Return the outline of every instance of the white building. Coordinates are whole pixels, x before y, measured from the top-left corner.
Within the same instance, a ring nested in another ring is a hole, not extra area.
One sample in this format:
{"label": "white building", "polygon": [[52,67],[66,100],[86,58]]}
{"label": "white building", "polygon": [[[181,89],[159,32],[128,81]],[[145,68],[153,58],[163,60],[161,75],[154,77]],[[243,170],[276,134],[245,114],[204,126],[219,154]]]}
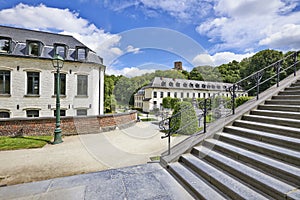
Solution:
{"label": "white building", "polygon": [[[134,96],[134,106],[137,108],[142,108],[144,112],[149,112],[155,108],[162,109],[162,103],[164,97],[169,97],[182,99],[187,98],[207,98],[215,94],[217,94],[221,96],[230,97],[230,92],[225,90],[233,85],[229,83],[200,81],[181,79],[166,78],[160,77],[155,77],[153,81],[149,85],[144,87],[137,92]],[[247,93],[239,88],[236,92],[236,97],[243,96],[247,96]]]}
{"label": "white building", "polygon": [[56,103],[55,79],[57,71],[53,68],[51,60],[55,54],[61,55],[65,60],[63,68],[61,70],[61,115],[66,116],[89,115],[96,115],[103,114],[104,90],[104,77],[105,67],[102,59],[94,52],[86,46],[71,36],[9,27],[4,26],[0,26],[0,118],[31,117],[49,117],[55,115]]}

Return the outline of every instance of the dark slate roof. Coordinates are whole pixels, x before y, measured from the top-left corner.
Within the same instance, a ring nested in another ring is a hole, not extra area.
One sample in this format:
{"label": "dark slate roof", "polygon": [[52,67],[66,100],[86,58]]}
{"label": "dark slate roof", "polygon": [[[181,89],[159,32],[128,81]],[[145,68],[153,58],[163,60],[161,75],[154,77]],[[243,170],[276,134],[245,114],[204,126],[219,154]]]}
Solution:
{"label": "dark slate roof", "polygon": [[[151,83],[147,86],[145,87],[158,88],[170,88],[196,90],[218,90],[216,91],[224,90],[232,86],[233,85],[229,83],[217,82],[203,81],[191,80],[181,79],[169,78],[159,77],[155,77]],[[243,88],[238,88],[241,89]]]}
{"label": "dark slate roof", "polygon": [[103,64],[103,61],[101,57],[97,56],[95,52],[90,49],[85,45],[76,39],[72,36],[40,31],[4,26],[0,26],[0,37],[6,37],[12,39],[12,47],[11,52],[7,55],[20,56],[26,56],[26,41],[37,41],[41,42],[43,48],[41,52],[40,58],[47,58],[51,59],[54,54],[54,44],[62,44],[67,46],[67,56],[65,60],[75,61],[76,59],[75,53],[76,47],[86,48],[88,52],[86,60],[83,62],[90,62],[94,63]]}

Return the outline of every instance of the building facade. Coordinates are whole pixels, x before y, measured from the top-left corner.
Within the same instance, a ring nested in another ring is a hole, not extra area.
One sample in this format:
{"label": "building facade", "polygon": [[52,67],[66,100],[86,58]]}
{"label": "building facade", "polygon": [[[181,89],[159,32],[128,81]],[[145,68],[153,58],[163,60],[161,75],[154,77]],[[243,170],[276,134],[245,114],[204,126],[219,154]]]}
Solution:
{"label": "building facade", "polygon": [[9,27],[4,26],[0,26],[0,118],[33,117],[51,117],[55,116],[56,108],[56,70],[52,64],[52,59],[55,54],[59,54],[65,61],[60,75],[61,81],[61,89],[60,94],[61,98],[61,116],[98,115],[103,113],[104,91],[104,79],[105,67],[102,59],[94,52],[86,46],[71,36]]}
{"label": "building facade", "polygon": [[[149,85],[144,87],[137,92],[134,96],[134,106],[137,108],[141,108],[145,112],[149,112],[155,109],[162,109],[163,98],[166,97],[178,98],[182,100],[185,98],[206,98],[210,97],[215,94],[217,94],[221,96],[230,97],[230,92],[225,90],[233,85],[229,83],[213,82],[202,81],[179,79],[167,78],[159,77],[155,77],[153,81]],[[242,96],[247,96],[247,92],[246,94],[240,87],[236,92],[237,97]]]}

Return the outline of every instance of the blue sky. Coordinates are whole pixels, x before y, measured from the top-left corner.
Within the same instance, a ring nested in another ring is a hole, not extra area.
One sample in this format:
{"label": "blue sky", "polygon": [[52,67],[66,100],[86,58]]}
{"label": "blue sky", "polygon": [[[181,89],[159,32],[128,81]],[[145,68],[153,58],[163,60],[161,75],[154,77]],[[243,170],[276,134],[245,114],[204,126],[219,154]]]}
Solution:
{"label": "blue sky", "polygon": [[70,0],[30,1],[0,0],[0,24],[72,35],[94,50],[103,58],[109,74],[121,74],[129,76],[137,75],[159,69],[169,69],[173,67],[173,61],[182,60],[185,69],[190,70],[195,66],[202,65],[219,65],[234,60],[239,61],[243,58],[248,57],[261,50],[269,48],[284,51],[300,49],[300,0],[179,0]]}

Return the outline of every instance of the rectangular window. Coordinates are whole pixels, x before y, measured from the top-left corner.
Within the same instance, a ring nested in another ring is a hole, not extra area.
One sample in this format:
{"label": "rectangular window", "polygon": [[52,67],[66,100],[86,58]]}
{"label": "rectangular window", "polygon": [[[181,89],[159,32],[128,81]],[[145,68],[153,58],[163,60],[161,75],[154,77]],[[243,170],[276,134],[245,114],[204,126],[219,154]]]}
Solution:
{"label": "rectangular window", "polygon": [[66,49],[65,45],[61,45],[57,44],[55,46],[55,55],[58,55],[65,59],[66,57]]}
{"label": "rectangular window", "polygon": [[185,93],[181,92],[181,98],[184,98],[184,94]]}
{"label": "rectangular window", "polygon": [[85,109],[81,109],[77,110],[77,116],[87,116],[87,110]]}
{"label": "rectangular window", "polygon": [[[66,95],[66,74],[60,74],[60,94],[62,95]],[[57,85],[57,75],[55,72],[54,77],[54,95],[58,94],[57,93],[57,89],[56,91]]]}
{"label": "rectangular window", "polygon": [[86,96],[88,95],[88,76],[86,75],[78,75],[77,78],[77,95]]}
{"label": "rectangular window", "polygon": [[193,93],[193,98],[195,98],[195,93]]}
{"label": "rectangular window", "polygon": [[189,93],[187,93],[187,98],[189,98]]}
{"label": "rectangular window", "polygon": [[203,93],[203,98],[206,98],[206,93]]}
{"label": "rectangular window", "polygon": [[157,98],[157,92],[155,90],[153,93],[153,98]]}
{"label": "rectangular window", "polygon": [[[66,110],[60,110],[60,116],[66,116]],[[54,110],[54,116],[56,116],[56,110]]]}
{"label": "rectangular window", "polygon": [[40,54],[39,50],[40,46],[40,43],[39,42],[31,41],[30,41],[27,43],[28,47],[27,45],[28,51],[28,55],[35,56],[39,56]]}
{"label": "rectangular window", "polygon": [[0,72],[0,94],[10,94],[10,71],[6,71],[2,70]]}
{"label": "rectangular window", "polygon": [[10,118],[10,113],[8,112],[0,112],[0,118]]}
{"label": "rectangular window", "polygon": [[177,98],[177,92],[174,92],[174,98]]}
{"label": "rectangular window", "polygon": [[198,93],[198,98],[201,98],[201,93]]}
{"label": "rectangular window", "polygon": [[26,113],[27,117],[39,117],[39,111],[37,110],[27,110]]}
{"label": "rectangular window", "polygon": [[39,93],[39,72],[27,72],[27,94],[36,95],[40,94]]}
{"label": "rectangular window", "polygon": [[76,49],[77,56],[77,60],[85,60],[86,58],[86,48],[82,48],[84,47],[80,48],[80,47]]}
{"label": "rectangular window", "polygon": [[169,91],[167,94],[168,98],[169,97],[171,96]]}
{"label": "rectangular window", "polygon": [[0,53],[9,53],[10,51],[10,41],[12,41],[8,38],[0,38]]}
{"label": "rectangular window", "polygon": [[164,96],[164,92],[160,92],[160,98],[163,98]]}

